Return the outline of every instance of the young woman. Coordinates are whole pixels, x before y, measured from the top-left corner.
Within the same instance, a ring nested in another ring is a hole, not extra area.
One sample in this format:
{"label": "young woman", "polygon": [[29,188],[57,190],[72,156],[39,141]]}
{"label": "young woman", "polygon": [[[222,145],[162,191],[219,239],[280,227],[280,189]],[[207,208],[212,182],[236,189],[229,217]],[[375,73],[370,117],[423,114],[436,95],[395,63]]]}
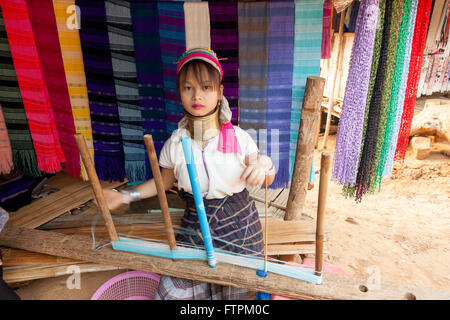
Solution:
{"label": "young woman", "polygon": [[[180,139],[187,136],[192,138],[192,147],[207,216],[215,248],[253,256],[262,256],[264,249],[262,229],[255,203],[250,198],[246,187],[262,186],[267,174],[269,185],[274,181],[275,171],[270,157],[260,155],[257,146],[249,134],[240,128],[231,124],[231,112],[226,99],[223,95],[223,73],[222,68],[214,52],[208,49],[195,49],[182,54],[177,67],[177,85],[185,116],[178,124],[178,128],[165,143],[161,151],[159,162],[166,191],[177,181],[180,197],[187,203],[181,226],[186,231],[176,236],[177,244],[181,245],[185,244],[203,247],[203,241],[200,235],[200,227],[188,172]],[[250,299],[255,297],[254,293],[244,289],[223,286],[167,276],[162,276],[155,299]],[[104,190],[109,208],[113,209],[124,203],[154,196],[158,193],[153,179],[122,193],[111,190]]]}

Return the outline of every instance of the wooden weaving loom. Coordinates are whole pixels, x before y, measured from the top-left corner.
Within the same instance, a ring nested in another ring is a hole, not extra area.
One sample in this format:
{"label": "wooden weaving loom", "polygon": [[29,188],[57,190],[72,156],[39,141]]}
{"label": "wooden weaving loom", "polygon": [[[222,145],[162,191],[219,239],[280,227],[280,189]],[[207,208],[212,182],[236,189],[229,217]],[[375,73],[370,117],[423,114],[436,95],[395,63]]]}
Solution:
{"label": "wooden weaving loom", "polygon": [[[207,260],[208,250],[196,248],[181,247],[176,245],[172,222],[169,213],[169,209],[152,139],[149,134],[144,137],[158,193],[158,197],[164,219],[164,223],[167,236],[167,243],[143,240],[127,236],[118,236],[115,228],[114,223],[103,195],[102,188],[98,179],[83,136],[77,133],[76,139],[82,159],[88,174],[101,213],[105,222],[112,245],[115,250],[131,252],[164,258],[173,259],[202,260]],[[313,270],[276,263],[268,261],[267,256],[264,259],[255,257],[237,255],[227,251],[219,250],[214,250],[213,254],[219,263],[225,263],[250,268],[256,270],[263,270],[269,272],[283,275],[317,284],[321,284],[322,278],[320,272],[322,270]],[[267,220],[265,225],[267,229]]]}

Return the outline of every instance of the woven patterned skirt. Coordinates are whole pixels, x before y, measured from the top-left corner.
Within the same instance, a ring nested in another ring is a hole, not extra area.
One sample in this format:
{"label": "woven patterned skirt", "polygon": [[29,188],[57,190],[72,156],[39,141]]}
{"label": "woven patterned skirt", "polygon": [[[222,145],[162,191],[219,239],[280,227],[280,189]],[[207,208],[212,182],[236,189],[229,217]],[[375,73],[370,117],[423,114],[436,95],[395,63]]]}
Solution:
{"label": "woven patterned skirt", "polygon": [[[210,227],[214,248],[252,256],[263,256],[264,252],[263,233],[258,213],[254,201],[250,199],[248,192],[245,188],[242,192],[220,199],[204,200],[206,212]],[[238,300],[255,299],[255,292],[245,289],[206,283],[199,281],[166,276],[162,276],[155,299],[174,300],[180,299],[193,300]],[[186,245],[203,247],[204,243],[200,235],[200,226],[194,200],[191,194],[180,190],[179,195],[188,204],[181,224],[185,233],[178,234],[176,238],[178,246]]]}

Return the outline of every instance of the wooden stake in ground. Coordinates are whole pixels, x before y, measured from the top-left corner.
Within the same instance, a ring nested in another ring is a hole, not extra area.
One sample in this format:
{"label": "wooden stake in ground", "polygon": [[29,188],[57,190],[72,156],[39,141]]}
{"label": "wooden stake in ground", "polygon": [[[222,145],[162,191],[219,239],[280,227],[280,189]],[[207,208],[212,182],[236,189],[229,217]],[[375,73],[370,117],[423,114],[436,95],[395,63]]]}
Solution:
{"label": "wooden stake in ground", "polygon": [[296,220],[300,218],[302,209],[305,201],[307,189],[311,166],[313,159],[315,136],[323,94],[325,79],[320,77],[308,77],[307,80],[304,99],[302,109],[302,113],[298,137],[295,161],[288,200],[284,220]]}
{"label": "wooden stake in ground", "polygon": [[105,222],[111,241],[118,241],[118,237],[110,212],[106,203],[101,185],[99,180],[92,160],[89,153],[84,136],[79,133],[75,134],[75,138],[83,163],[85,167],[97,201],[100,210]]}
{"label": "wooden stake in ground", "polygon": [[327,118],[325,130],[323,139],[322,144],[322,149],[327,149],[327,140],[329,133],[331,121],[332,110],[334,103],[334,98],[336,86],[336,80],[339,69],[339,65],[343,64],[342,63],[343,49],[344,40],[343,35],[344,17],[345,19],[346,9],[345,9],[340,13],[339,36],[339,43],[337,60],[337,64],[335,67],[335,71],[333,75],[333,80],[331,83],[331,87],[329,99],[329,103],[327,113]]}
{"label": "wooden stake in ground", "polygon": [[315,267],[316,275],[321,275],[322,271],[323,255],[324,231],[324,218],[326,206],[328,184],[330,177],[331,160],[331,156],[330,152],[323,152],[321,158],[320,180],[319,185],[318,206],[317,211],[316,242]]}
{"label": "wooden stake in ground", "polygon": [[177,248],[171,219],[164,185],[159,166],[156,152],[154,146],[153,140],[151,135],[148,134],[144,136],[144,141],[146,146],[151,167],[157,191],[158,198],[160,205],[164,221],[165,228],[167,233],[169,245],[171,250],[176,250]]}

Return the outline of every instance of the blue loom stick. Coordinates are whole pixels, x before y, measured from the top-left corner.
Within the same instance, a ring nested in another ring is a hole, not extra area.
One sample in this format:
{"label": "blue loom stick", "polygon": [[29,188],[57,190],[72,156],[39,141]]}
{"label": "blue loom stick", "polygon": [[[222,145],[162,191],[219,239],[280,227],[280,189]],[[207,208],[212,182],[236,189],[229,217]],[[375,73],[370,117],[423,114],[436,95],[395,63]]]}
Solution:
{"label": "blue loom stick", "polygon": [[195,164],[192,150],[191,139],[188,137],[182,137],[181,140],[188,170],[194,198],[199,219],[201,232],[203,237],[209,265],[213,269],[216,265],[216,261],[212,239],[210,232],[209,225],[207,218],[198,176]]}

